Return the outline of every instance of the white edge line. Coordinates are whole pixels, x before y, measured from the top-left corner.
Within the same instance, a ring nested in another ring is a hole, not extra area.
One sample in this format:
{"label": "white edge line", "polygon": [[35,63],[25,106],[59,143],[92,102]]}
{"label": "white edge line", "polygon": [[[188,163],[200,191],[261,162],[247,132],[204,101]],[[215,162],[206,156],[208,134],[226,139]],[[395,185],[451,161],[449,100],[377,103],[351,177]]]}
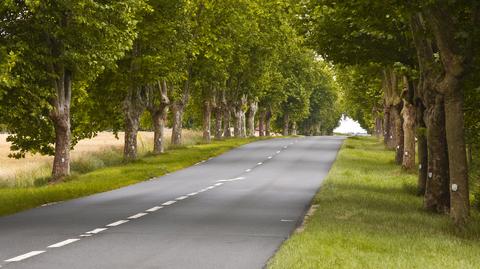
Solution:
{"label": "white edge line", "polygon": [[31,252],[15,257],[4,261],[7,262],[15,262],[19,261],[35,256],[43,253],[47,251],[32,251]]}
{"label": "white edge line", "polygon": [[148,215],[148,213],[139,213],[137,214],[136,214],[132,216],[128,217],[128,219],[137,219],[146,215]]}
{"label": "white edge line", "polygon": [[129,220],[119,220],[119,221],[106,225],[108,227],[115,227],[125,223],[129,222]]}
{"label": "white edge line", "polygon": [[69,244],[73,243],[80,240],[81,239],[68,239],[66,240],[65,240],[61,242],[48,246],[47,248],[57,248],[62,247]]}

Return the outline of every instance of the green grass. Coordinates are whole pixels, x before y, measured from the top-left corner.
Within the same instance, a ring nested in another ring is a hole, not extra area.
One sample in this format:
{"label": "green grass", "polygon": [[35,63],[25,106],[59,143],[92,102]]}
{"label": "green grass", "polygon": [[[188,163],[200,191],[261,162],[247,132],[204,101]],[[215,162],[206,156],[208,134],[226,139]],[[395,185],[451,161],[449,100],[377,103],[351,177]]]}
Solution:
{"label": "green grass", "polygon": [[416,176],[402,171],[393,162],[393,153],[383,149],[383,145],[374,138],[351,138],[346,141],[326,181],[313,202],[319,207],[312,217],[308,220],[304,231],[295,234],[283,244],[280,250],[269,263],[268,268],[274,269],[283,268],[319,269],[324,268],[395,268],[480,268],[480,218],[477,211],[473,213],[470,225],[466,230],[460,231],[455,230],[447,216],[426,213],[422,209],[422,198],[414,196]]}
{"label": "green grass", "polygon": [[99,169],[94,171],[83,174],[70,177],[67,182],[53,185],[49,185],[24,187],[8,187],[0,188],[0,216],[6,215],[45,204],[55,202],[81,197],[97,193],[111,190],[139,182],[187,167],[207,158],[219,155],[233,148],[258,140],[258,138],[250,138],[246,139],[232,139],[221,141],[215,141],[210,144],[201,144],[176,148],[168,151],[164,154],[159,156],[147,156],[137,161],[126,164],[121,164]]}

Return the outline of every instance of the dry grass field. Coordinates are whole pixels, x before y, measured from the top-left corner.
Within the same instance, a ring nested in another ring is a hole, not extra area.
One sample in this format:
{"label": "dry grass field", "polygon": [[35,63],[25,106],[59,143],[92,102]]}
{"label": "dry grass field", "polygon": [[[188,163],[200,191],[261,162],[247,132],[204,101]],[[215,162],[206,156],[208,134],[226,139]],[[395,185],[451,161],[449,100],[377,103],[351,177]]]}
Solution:
{"label": "dry grass field", "polygon": [[[53,157],[49,156],[33,155],[29,155],[23,159],[13,159],[8,157],[10,150],[10,143],[6,142],[7,134],[0,134],[0,186],[6,186],[31,185],[36,179],[48,177],[50,173],[51,164]],[[93,138],[80,141],[72,152],[72,167],[78,166],[78,163],[83,163],[108,155],[108,158],[115,158],[120,159],[122,150],[124,136],[123,132],[118,134],[118,139],[110,132],[102,132]],[[142,155],[152,150],[153,132],[140,132],[138,139],[139,152]],[[198,143],[201,139],[201,133],[196,131],[184,130],[184,144],[189,145]],[[167,130],[166,137],[169,138],[171,134],[171,130]]]}

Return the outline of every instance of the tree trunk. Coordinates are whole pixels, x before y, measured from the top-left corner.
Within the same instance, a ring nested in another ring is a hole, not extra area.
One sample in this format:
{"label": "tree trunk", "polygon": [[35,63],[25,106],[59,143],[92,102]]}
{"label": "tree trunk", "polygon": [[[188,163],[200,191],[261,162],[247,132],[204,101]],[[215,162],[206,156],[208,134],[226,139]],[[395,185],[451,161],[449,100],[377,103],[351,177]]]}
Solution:
{"label": "tree trunk", "polygon": [[261,137],[265,136],[265,123],[266,111],[262,110],[261,110],[259,114],[259,136]]}
{"label": "tree trunk", "polygon": [[258,108],[258,103],[256,102],[250,102],[248,116],[248,136],[253,137],[255,136],[255,116],[257,112]]}
{"label": "tree trunk", "polygon": [[172,129],[171,144],[174,145],[180,145],[182,142],[182,133],[183,109],[183,105],[178,103],[179,102],[174,102],[171,107],[173,116],[172,121]]}
{"label": "tree trunk", "polygon": [[293,136],[297,135],[297,124],[294,120],[292,123],[292,128],[291,135],[295,135]]}
{"label": "tree trunk", "polygon": [[203,108],[203,140],[204,142],[209,143],[211,142],[211,106],[210,101],[204,101]]}
{"label": "tree trunk", "polygon": [[241,126],[240,133],[240,137],[245,138],[246,138],[247,135],[246,130],[246,114],[242,109],[241,112],[240,117],[241,115],[240,121],[241,123],[240,128]]}
{"label": "tree trunk", "polygon": [[166,108],[162,110],[152,114],[152,119],[154,130],[154,148],[153,153],[156,154],[160,154],[164,153],[165,148],[164,143],[165,145],[165,121],[166,123],[168,109]]}
{"label": "tree trunk", "polygon": [[270,110],[269,109],[266,113],[265,128],[265,135],[267,136],[271,136],[271,122],[272,114]]}
{"label": "tree trunk", "polygon": [[404,121],[403,123],[404,137],[404,153],[402,167],[407,170],[412,170],[415,166],[415,119],[416,121],[415,112],[415,106],[407,102],[406,101],[403,109],[402,113]]}
{"label": "tree trunk", "polygon": [[463,96],[461,90],[455,86],[450,86],[450,90],[447,90],[445,96],[445,111],[446,135],[448,148],[450,187],[450,214],[457,225],[461,226],[465,225],[469,216],[470,205],[469,196],[468,171],[467,165],[465,141],[463,105]]}
{"label": "tree trunk", "polygon": [[397,105],[392,108],[392,113],[394,129],[394,137],[396,153],[395,161],[398,165],[402,165],[404,152],[404,139],[403,124],[401,115],[400,110],[401,112],[401,105]]}
{"label": "tree trunk", "polygon": [[72,89],[72,74],[68,71],[62,68],[60,78],[55,83],[55,87],[57,91],[57,95],[52,104],[54,108],[50,113],[50,117],[53,123],[55,131],[55,152],[52,171],[52,182],[58,182],[70,174],[70,159],[71,137],[70,109]]}
{"label": "tree trunk", "polygon": [[428,176],[425,193],[424,201],[424,205],[427,210],[443,213],[448,212],[450,207],[449,179],[448,168],[449,166],[446,142],[445,125],[445,118],[443,102],[443,98],[440,94],[435,97],[435,104],[430,104],[427,110],[427,137],[429,154],[428,161]]}
{"label": "tree trunk", "polygon": [[284,114],[283,123],[283,130],[282,135],[284,136],[288,136],[289,134],[289,128],[290,122],[288,113],[286,113]]}
{"label": "tree trunk", "polygon": [[137,137],[139,126],[139,118],[133,113],[126,111],[125,124],[125,129],[124,152],[124,159],[128,161],[137,159],[138,157],[137,141]]}
{"label": "tree trunk", "polygon": [[241,137],[242,127],[242,113],[241,109],[237,108],[235,108],[234,113],[234,136],[238,138]]}
{"label": "tree trunk", "polygon": [[231,113],[227,106],[225,106],[224,109],[224,114],[223,121],[224,121],[223,125],[224,131],[224,137],[228,138],[231,137],[232,137],[231,126],[230,124],[231,120]]}
{"label": "tree trunk", "polygon": [[214,110],[215,122],[215,139],[222,139],[223,132],[222,125],[223,118],[222,115],[222,109],[219,107],[218,107]]}
{"label": "tree trunk", "polygon": [[416,123],[416,127],[417,125],[416,131],[418,142],[418,156],[419,162],[418,185],[418,195],[424,195],[425,191],[428,173],[428,149],[427,138],[426,133],[427,131],[424,119],[425,108],[419,99],[417,102]]}
{"label": "tree trunk", "polygon": [[386,148],[392,151],[395,147],[393,141],[393,128],[391,110],[391,106],[389,106],[385,105],[384,110],[384,143]]}

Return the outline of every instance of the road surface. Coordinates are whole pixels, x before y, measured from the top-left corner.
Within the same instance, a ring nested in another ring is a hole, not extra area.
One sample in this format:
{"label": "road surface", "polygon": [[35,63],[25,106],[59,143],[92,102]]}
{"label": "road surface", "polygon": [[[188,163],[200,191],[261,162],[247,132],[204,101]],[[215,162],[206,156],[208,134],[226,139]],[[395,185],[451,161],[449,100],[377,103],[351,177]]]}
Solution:
{"label": "road surface", "polygon": [[335,159],[343,139],[338,137],[309,137],[307,138],[277,139],[261,141],[246,145],[186,169],[141,183],[112,191],[30,210],[0,219],[0,267],[5,268],[49,269],[122,268],[197,268],[245,268],[249,269],[262,268],[283,242],[297,227]]}

